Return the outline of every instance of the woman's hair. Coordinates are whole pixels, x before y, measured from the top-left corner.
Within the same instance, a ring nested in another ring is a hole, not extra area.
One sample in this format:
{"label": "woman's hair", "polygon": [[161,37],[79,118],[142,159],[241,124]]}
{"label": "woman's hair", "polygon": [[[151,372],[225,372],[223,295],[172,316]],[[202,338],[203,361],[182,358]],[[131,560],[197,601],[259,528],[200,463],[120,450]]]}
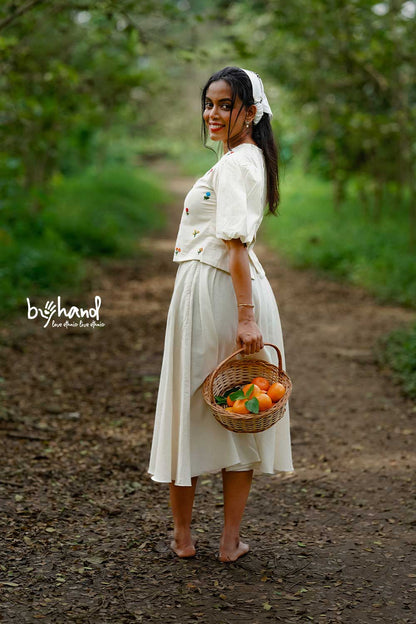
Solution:
{"label": "woman's hair", "polygon": [[[280,198],[279,189],[278,160],[278,152],[276,143],[273,134],[268,113],[264,113],[261,119],[253,128],[252,137],[255,142],[263,151],[265,159],[267,178],[267,202],[270,212],[276,215]],[[206,93],[211,83],[221,80],[225,81],[230,85],[232,93],[232,104],[231,111],[234,107],[237,95],[242,102],[242,106],[238,112],[238,117],[243,107],[247,108],[255,103],[254,101],[251,81],[246,72],[237,67],[229,66],[215,73],[209,78],[202,91],[201,97],[202,115],[204,111],[205,105]],[[207,134],[205,122],[202,117],[202,122],[201,135],[203,139],[204,146],[210,149],[206,144]],[[229,149],[230,129],[229,125],[227,141],[227,145]]]}

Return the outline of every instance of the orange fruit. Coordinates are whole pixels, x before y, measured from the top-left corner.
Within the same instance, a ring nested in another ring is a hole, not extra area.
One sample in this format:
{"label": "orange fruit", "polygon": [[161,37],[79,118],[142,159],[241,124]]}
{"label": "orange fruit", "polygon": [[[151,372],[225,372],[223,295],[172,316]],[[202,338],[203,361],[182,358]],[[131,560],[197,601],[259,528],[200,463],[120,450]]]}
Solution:
{"label": "orange fruit", "polygon": [[269,382],[266,378],[262,377],[257,377],[252,380],[252,383],[258,386],[262,391],[267,392],[270,386]]}
{"label": "orange fruit", "polygon": [[231,407],[225,407],[225,410],[228,412],[233,412],[233,408]]}
{"label": "orange fruit", "polygon": [[235,402],[231,400],[230,396],[227,396],[227,405],[230,407],[232,407],[234,403]]}
{"label": "orange fruit", "polygon": [[245,404],[247,399],[237,399],[232,407],[232,411],[235,413],[242,414],[248,414],[249,412]]}
{"label": "orange fruit", "polygon": [[276,382],[271,385],[267,393],[269,395],[273,402],[277,402],[278,401],[282,398],[285,393],[286,389],[285,389],[284,385],[279,382]]}
{"label": "orange fruit", "polygon": [[[250,399],[254,397],[258,397],[262,392],[260,388],[256,385],[254,383],[254,387],[252,391],[248,397],[246,398],[249,399]],[[251,386],[253,386],[252,382],[248,384],[246,384],[242,389],[244,393],[245,394],[246,394]]]}
{"label": "orange fruit", "polygon": [[264,411],[272,407],[273,403],[273,402],[271,398],[268,394],[264,393],[263,393],[258,396],[257,397],[259,404],[259,412]]}

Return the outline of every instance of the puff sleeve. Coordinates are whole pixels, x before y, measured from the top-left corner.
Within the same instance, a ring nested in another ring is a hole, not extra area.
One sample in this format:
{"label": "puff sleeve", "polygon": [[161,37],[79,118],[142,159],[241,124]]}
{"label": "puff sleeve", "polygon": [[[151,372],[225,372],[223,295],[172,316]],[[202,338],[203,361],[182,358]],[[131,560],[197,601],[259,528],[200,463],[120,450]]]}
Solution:
{"label": "puff sleeve", "polygon": [[263,217],[263,208],[261,198],[261,186],[253,173],[247,165],[238,161],[233,153],[224,158],[217,172],[215,188],[216,194],[216,237],[225,240],[240,238],[243,243],[249,244],[255,241],[257,231]]}

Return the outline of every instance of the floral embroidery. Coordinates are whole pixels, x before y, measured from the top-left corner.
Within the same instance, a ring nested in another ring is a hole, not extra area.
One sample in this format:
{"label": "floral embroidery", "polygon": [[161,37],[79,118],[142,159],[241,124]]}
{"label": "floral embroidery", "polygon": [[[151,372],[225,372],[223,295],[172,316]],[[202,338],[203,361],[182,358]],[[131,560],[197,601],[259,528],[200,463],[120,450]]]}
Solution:
{"label": "floral embroidery", "polygon": [[190,216],[189,215],[189,208],[186,207],[185,209],[186,215]]}
{"label": "floral embroidery", "polygon": [[196,237],[196,235],[200,233],[200,231],[195,229],[193,232],[193,236]]}
{"label": "floral embroidery", "polygon": [[202,247],[198,249],[197,253],[200,254],[203,250],[203,248]]}
{"label": "floral embroidery", "polygon": [[175,249],[175,255],[176,255],[181,252],[181,249],[177,247]]}
{"label": "floral embroidery", "polygon": [[211,194],[210,192],[206,192],[204,196],[204,200],[205,200],[209,199]]}

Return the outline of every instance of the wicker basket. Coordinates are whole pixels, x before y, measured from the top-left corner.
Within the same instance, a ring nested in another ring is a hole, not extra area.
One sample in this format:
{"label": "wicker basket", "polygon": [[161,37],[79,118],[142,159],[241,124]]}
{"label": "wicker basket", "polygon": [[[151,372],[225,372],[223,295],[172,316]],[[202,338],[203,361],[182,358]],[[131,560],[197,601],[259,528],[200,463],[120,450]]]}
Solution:
{"label": "wicker basket", "polygon": [[[231,360],[245,349],[242,348],[232,354],[223,361],[217,367],[204,381],[202,390],[205,401],[209,405],[216,420],[228,430],[239,433],[257,433],[268,429],[284,416],[286,405],[292,390],[291,380],[283,370],[281,353],[278,347],[271,343],[263,343],[272,347],[277,351],[279,367],[264,360],[246,359]],[[282,398],[270,408],[258,414],[236,414],[229,412],[222,406],[216,403],[214,396],[222,395],[228,390],[235,386],[249,383],[253,378],[260,376],[267,378],[271,383],[280,382],[285,386],[286,391]]]}

